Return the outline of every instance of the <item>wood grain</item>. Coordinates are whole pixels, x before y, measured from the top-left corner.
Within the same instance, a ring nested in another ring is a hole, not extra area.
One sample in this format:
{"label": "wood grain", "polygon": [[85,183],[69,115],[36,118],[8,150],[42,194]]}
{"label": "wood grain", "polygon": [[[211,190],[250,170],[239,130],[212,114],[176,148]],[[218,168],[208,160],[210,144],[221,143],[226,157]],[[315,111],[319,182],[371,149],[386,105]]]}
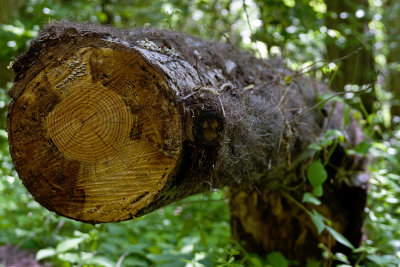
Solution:
{"label": "wood grain", "polygon": [[105,48],[84,47],[79,49],[70,57],[60,60],[55,60],[46,66],[28,85],[14,105],[13,116],[10,129],[16,158],[24,164],[23,168],[18,168],[20,176],[28,190],[33,191],[36,199],[49,209],[65,216],[88,222],[106,222],[126,220],[132,218],[136,212],[150,202],[166,183],[171,172],[175,169],[181,148],[181,122],[177,108],[165,96],[169,89],[164,82],[162,76],[143,61],[139,56],[124,50]]}

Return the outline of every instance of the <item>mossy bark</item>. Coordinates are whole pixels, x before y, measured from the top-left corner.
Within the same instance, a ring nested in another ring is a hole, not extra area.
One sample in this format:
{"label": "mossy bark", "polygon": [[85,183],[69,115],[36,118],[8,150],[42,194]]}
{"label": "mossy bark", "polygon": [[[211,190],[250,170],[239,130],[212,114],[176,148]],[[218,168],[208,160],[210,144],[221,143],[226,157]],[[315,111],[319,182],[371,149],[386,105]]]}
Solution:
{"label": "mossy bark", "polygon": [[[46,26],[32,42],[29,50],[14,62],[15,84],[10,94],[14,100],[9,107],[8,126],[10,149],[16,169],[24,184],[37,201],[49,209],[67,217],[91,223],[121,221],[145,214],[179,199],[215,188],[230,186],[233,233],[236,238],[248,241],[245,247],[264,253],[274,250],[283,250],[287,255],[306,258],[315,255],[313,248],[295,249],[297,243],[308,246],[308,232],[313,238],[313,244],[325,240],[317,234],[303,213],[282,197],[282,190],[302,183],[301,192],[309,190],[304,173],[316,152],[308,149],[309,144],[330,129],[344,129],[347,141],[338,147],[354,147],[362,137],[354,119],[344,128],[342,106],[329,104],[315,108],[319,96],[328,91],[325,87],[292,71],[279,59],[260,60],[227,44],[205,41],[184,34],[153,29],[121,30],[93,25],[64,22],[53,22]],[[331,218],[339,231],[345,233],[351,223],[345,215],[351,211],[349,206],[339,204],[335,194],[342,188],[359,188],[363,194],[352,201],[362,203],[355,212],[361,216],[366,192],[364,181],[351,170],[362,170],[361,163],[347,167],[349,156],[334,153],[328,169],[329,181],[325,185],[330,204],[320,208],[328,214],[341,214],[339,221]],[[281,231],[286,232],[284,241],[270,241],[272,230],[275,237]],[[285,228],[281,228],[280,216],[287,218]],[[360,224],[352,230],[360,232]]]}

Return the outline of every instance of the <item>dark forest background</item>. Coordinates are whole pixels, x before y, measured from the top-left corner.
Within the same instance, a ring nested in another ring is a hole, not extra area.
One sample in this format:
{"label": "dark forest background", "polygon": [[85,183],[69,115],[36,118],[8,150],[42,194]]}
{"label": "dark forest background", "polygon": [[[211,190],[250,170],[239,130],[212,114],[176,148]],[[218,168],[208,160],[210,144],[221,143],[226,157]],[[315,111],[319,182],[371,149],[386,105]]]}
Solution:
{"label": "dark forest background", "polygon": [[[368,168],[371,177],[368,205],[366,209],[365,239],[361,247],[353,251],[353,257],[357,258],[357,266],[400,266],[400,129],[399,125],[400,117],[400,2],[393,0],[195,0],[145,0],[95,0],[91,1],[45,0],[0,0],[0,210],[0,246],[7,244],[35,251],[37,259],[59,266],[296,266],[296,261],[289,261],[278,251],[262,257],[246,253],[239,244],[231,239],[229,214],[223,190],[194,196],[132,221],[114,224],[90,225],[79,223],[53,214],[36,203],[22,185],[13,167],[8,149],[5,119],[9,101],[8,92],[12,85],[12,72],[7,68],[12,60],[22,53],[44,24],[50,21],[63,19],[113,25],[119,28],[154,27],[184,32],[207,39],[231,43],[262,58],[282,57],[288,66],[299,72],[329,84],[333,91],[344,93],[334,99],[346,103],[355,110],[354,115],[364,130],[366,140],[361,147],[348,153],[369,154],[372,160]],[[329,248],[321,246],[321,253],[327,261],[309,263],[308,267],[327,266],[332,258],[342,262],[342,266],[350,266],[345,255],[332,253]],[[333,137],[326,138],[329,143]]]}

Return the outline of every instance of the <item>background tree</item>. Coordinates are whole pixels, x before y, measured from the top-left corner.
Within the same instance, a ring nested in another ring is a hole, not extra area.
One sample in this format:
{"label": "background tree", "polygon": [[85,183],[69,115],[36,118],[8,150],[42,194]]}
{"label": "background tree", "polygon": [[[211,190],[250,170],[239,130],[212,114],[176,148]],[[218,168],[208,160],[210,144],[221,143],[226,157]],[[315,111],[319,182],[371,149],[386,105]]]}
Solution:
{"label": "background tree", "polygon": [[[0,19],[0,23],[5,24],[9,23],[13,17],[17,16],[20,10],[18,9],[22,6],[22,1],[11,1],[5,0],[1,2]],[[0,86],[5,86],[6,82],[11,80],[12,76],[12,72],[10,71],[6,71],[6,70],[8,66],[9,62],[7,54],[7,50],[5,49],[2,54],[0,64],[0,68],[4,70],[0,74]],[[8,46],[13,46],[15,42],[10,42],[12,43],[8,43]]]}
{"label": "background tree", "polygon": [[[374,37],[371,33],[368,24],[371,20],[369,9],[368,1],[364,0],[356,1],[339,1],[327,1],[327,19],[326,24],[328,29],[327,46],[327,56],[329,61],[341,59],[338,63],[339,67],[335,76],[331,82],[331,88],[336,91],[350,90],[350,86],[354,84],[360,88],[364,85],[373,83],[375,79],[375,66],[373,53]],[[371,92],[361,94],[359,105],[368,113],[372,113],[375,96],[372,89]]]}
{"label": "background tree", "polygon": [[392,108],[392,115],[396,116],[400,116],[400,105],[399,101],[400,97],[400,58],[400,33],[398,27],[392,27],[389,25],[395,25],[400,22],[400,19],[398,15],[400,11],[400,3],[396,1],[387,1],[385,8],[384,18],[384,22],[386,31],[388,55],[387,56],[388,71],[387,75],[388,89],[393,95]]}

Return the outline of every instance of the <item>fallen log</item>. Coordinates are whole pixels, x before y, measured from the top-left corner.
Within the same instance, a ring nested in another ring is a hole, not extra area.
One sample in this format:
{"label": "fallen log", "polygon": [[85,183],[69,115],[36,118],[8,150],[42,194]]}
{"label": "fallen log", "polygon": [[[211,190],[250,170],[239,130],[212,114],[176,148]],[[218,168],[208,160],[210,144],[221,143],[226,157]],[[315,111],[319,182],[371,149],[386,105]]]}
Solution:
{"label": "fallen log", "polygon": [[[329,129],[344,129],[347,141],[335,150],[328,166],[329,181],[324,186],[326,203],[320,207],[320,212],[332,221],[334,226],[356,245],[360,240],[362,214],[365,203],[367,181],[356,171],[364,168],[365,160],[346,155],[342,146],[353,147],[361,141],[362,137],[355,121],[351,119],[349,125],[343,125],[343,105],[318,105],[320,95],[328,91],[325,87],[288,69],[280,59],[261,60],[226,43],[208,42],[185,34],[147,28],[132,30],[117,30],[113,28],[67,22],[52,22],[44,28],[32,42],[29,50],[14,62],[15,83],[10,93],[13,100],[9,107],[7,126],[11,154],[16,169],[24,185],[38,202],[48,209],[66,217],[89,223],[116,222],[131,219],[191,195],[230,185],[233,234],[236,238],[246,240],[247,248],[260,253],[282,249],[286,255],[307,257],[318,252],[298,249],[329,240],[318,235],[310,219],[292,202],[281,189],[301,184],[301,192],[311,189],[304,174],[315,153],[307,147]],[[277,239],[279,225],[285,228],[281,240]]]}

